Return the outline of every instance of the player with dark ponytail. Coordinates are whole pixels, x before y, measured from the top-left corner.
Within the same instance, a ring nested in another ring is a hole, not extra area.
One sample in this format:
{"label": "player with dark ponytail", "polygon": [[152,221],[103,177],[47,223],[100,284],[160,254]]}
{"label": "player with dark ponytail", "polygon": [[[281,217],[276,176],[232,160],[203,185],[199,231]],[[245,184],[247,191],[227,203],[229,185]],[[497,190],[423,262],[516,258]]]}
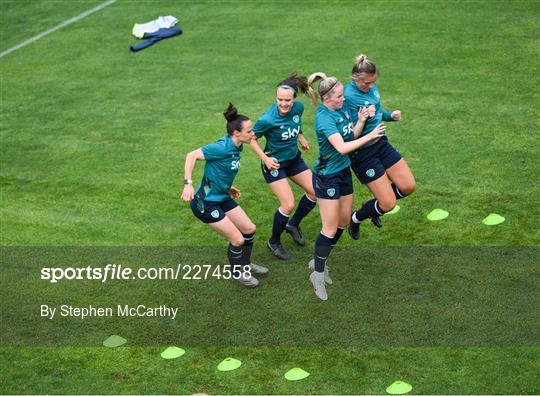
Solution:
{"label": "player with dark ponytail", "polygon": [[[304,109],[303,104],[296,99],[298,92],[308,93],[309,88],[306,77],[294,73],[276,85],[276,102],[269,107],[256,123],[253,129],[256,138],[251,141],[251,147],[261,160],[261,167],[263,175],[268,185],[279,201],[279,206],[274,215],[271,237],[267,243],[268,248],[279,259],[286,260],[291,258],[281,243],[281,234],[286,230],[298,245],[304,246],[305,242],[299,226],[303,218],[309,214],[316,204],[316,198],[312,183],[312,174],[302,158],[298,145],[306,152],[309,148],[309,144],[302,133],[302,116]],[[291,180],[303,189],[306,193],[301,198],[294,214],[295,200],[293,192],[287,179]],[[264,136],[267,141],[263,151],[256,140]]]}
{"label": "player with dark ponytail", "polygon": [[[256,287],[260,283],[251,273],[265,274],[269,269],[251,262],[251,254],[256,227],[234,199],[240,197],[240,190],[232,186],[235,177],[240,167],[240,154],[243,148],[243,144],[249,144],[253,138],[252,123],[249,118],[238,113],[237,109],[230,103],[224,114],[227,121],[227,135],[212,143],[188,153],[185,160],[184,187],[181,198],[185,201],[191,202],[191,209],[195,216],[222,235],[229,241],[228,256],[232,277],[247,287]],[[205,160],[204,178],[195,192],[193,187],[192,174],[197,160]]]}

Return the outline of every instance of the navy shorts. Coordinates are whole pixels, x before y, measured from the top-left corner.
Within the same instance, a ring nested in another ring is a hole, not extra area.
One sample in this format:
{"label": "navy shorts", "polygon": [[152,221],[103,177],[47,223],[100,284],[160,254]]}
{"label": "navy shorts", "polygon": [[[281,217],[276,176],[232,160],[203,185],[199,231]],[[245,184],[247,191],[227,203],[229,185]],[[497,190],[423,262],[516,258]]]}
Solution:
{"label": "navy shorts", "polygon": [[191,209],[194,215],[204,223],[214,223],[222,220],[227,212],[237,207],[238,203],[232,198],[222,202],[216,202],[206,201],[199,199],[196,197],[190,202]]}
{"label": "navy shorts", "polygon": [[386,171],[389,168],[399,161],[402,157],[400,153],[385,139],[384,139],[364,149],[361,149],[349,155],[351,162],[351,167],[355,174],[362,184],[367,184],[381,177]]}
{"label": "navy shorts", "polygon": [[302,158],[300,151],[297,156],[293,159],[281,162],[279,169],[270,170],[261,162],[261,167],[263,175],[265,179],[268,184],[282,179],[296,175],[308,169],[309,169]]}
{"label": "navy shorts", "polygon": [[343,196],[349,195],[353,193],[353,188],[352,175],[350,169],[347,167],[340,171],[332,174],[324,175],[313,174],[312,178],[315,191],[316,197],[322,199],[338,199]]}

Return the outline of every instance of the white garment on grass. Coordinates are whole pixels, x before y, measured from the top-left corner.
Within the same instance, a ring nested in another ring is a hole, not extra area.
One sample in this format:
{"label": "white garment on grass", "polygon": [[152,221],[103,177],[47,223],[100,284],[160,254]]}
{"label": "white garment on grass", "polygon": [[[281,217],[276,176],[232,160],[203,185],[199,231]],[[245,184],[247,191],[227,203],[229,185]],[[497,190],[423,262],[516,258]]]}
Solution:
{"label": "white garment on grass", "polygon": [[156,19],[152,21],[146,23],[140,24],[134,24],[132,31],[132,33],[136,38],[142,39],[145,33],[152,33],[162,28],[170,28],[178,23],[178,19],[173,16],[161,16]]}

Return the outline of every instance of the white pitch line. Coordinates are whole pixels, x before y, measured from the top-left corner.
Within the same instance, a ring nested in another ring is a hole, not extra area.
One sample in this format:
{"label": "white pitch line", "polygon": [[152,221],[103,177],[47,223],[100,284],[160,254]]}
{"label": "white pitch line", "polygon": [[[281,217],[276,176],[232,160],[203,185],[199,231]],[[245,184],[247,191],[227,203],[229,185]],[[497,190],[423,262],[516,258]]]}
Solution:
{"label": "white pitch line", "polygon": [[58,30],[73,23],[78,21],[93,13],[98,11],[116,2],[116,0],[110,0],[84,12],[79,15],[67,20],[59,25],[56,26],[33,37],[11,48],[0,53],[0,58],[14,51],[19,49],[40,39],[45,36]]}

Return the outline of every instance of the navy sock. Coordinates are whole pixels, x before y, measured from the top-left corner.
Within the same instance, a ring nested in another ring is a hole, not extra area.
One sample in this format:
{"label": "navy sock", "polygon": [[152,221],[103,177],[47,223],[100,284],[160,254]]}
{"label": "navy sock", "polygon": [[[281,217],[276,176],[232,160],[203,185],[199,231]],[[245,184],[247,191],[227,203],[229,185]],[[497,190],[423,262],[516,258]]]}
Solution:
{"label": "navy sock", "polygon": [[325,265],[329,255],[333,247],[332,245],[334,238],[330,238],[320,233],[317,238],[315,244],[315,254],[314,252],[315,270],[317,272],[324,272]]}
{"label": "navy sock", "polygon": [[403,198],[407,196],[402,192],[400,191],[396,185],[392,183],[391,186],[392,189],[394,193],[397,200]]}
{"label": "navy sock", "polygon": [[275,213],[273,222],[272,233],[270,240],[271,243],[276,244],[280,243],[280,237],[285,228],[286,225],[289,219],[289,217],[285,215],[281,212],[279,208]]}
{"label": "navy sock", "polygon": [[229,243],[227,253],[230,265],[230,270],[234,276],[239,277],[240,275],[241,267],[243,263],[244,250],[244,246],[235,246]]}
{"label": "navy sock", "polygon": [[385,212],[380,208],[377,199],[372,199],[364,204],[360,209],[353,213],[352,219],[356,224],[368,218],[382,216]]}
{"label": "navy sock", "polygon": [[316,202],[310,200],[307,195],[303,195],[294,214],[290,220],[289,219],[289,224],[298,227],[302,219],[310,213],[312,209],[316,206]]}
{"label": "navy sock", "polygon": [[338,226],[338,228],[335,235],[332,239],[332,246],[335,246],[339,240],[343,233],[344,232],[344,228],[339,228]]}
{"label": "navy sock", "polygon": [[253,247],[254,237],[255,233],[250,234],[246,234],[242,233],[244,238],[244,251],[243,256],[245,265],[249,265],[251,262],[251,255]]}

